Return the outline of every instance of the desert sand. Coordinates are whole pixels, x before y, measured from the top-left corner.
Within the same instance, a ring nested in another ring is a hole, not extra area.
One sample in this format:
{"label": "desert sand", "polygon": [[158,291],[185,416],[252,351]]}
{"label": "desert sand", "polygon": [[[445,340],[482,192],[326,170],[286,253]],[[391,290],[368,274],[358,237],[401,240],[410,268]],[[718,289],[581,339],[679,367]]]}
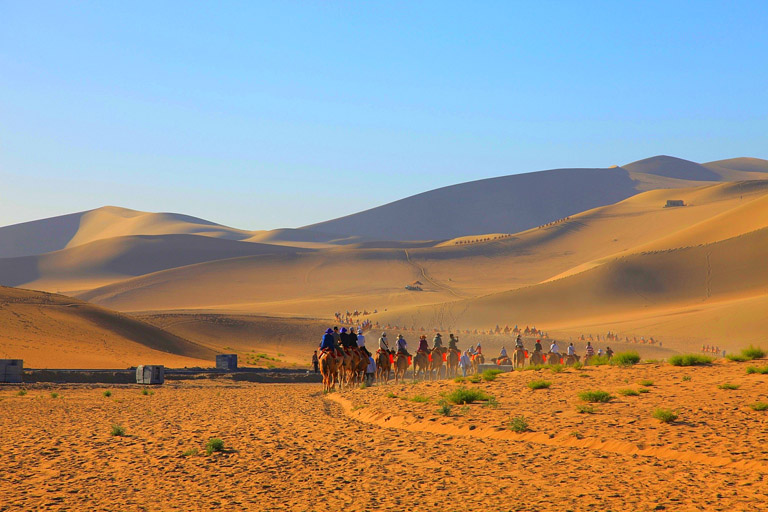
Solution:
{"label": "desert sand", "polygon": [[[765,413],[752,410],[749,405],[766,398],[767,375],[746,375],[747,364],[766,365],[765,360],[751,363],[719,363],[709,367],[676,368],[668,365],[642,364],[632,368],[599,367],[504,374],[489,382],[460,384],[450,381],[385,386],[334,393],[324,397],[318,385],[263,385],[214,380],[169,382],[145,395],[134,385],[31,385],[21,397],[16,387],[0,389],[0,443],[5,485],[0,486],[0,510],[301,510],[759,510],[768,498]],[[496,405],[453,406],[450,417],[437,413],[441,394],[462,386],[484,390],[495,397]],[[599,388],[616,396],[608,403],[595,405],[593,414],[579,414],[577,392]],[[666,425],[650,416],[657,406],[676,410],[680,418]],[[518,433],[507,428],[512,417],[525,416],[530,431]],[[224,451],[205,455],[204,446],[211,437],[223,439]],[[525,384],[532,379],[549,379],[551,388],[532,391]],[[619,389],[648,389],[637,396],[622,396]],[[111,436],[112,425],[123,427],[126,436]],[[739,386],[736,390],[718,389],[723,382]]]}

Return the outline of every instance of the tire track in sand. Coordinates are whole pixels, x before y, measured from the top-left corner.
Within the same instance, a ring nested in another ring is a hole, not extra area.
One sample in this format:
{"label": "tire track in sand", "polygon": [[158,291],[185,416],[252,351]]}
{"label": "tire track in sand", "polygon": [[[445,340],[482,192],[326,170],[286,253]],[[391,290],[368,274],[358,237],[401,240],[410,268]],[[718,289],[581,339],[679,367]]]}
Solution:
{"label": "tire track in sand", "polygon": [[460,299],[466,298],[466,296],[461,294],[457,292],[452,288],[446,285],[440,283],[428,276],[426,270],[419,264],[410,258],[409,251],[406,249],[404,250],[407,262],[416,268],[420,273],[423,279],[431,284],[437,288],[448,292]]}
{"label": "tire track in sand", "polygon": [[594,450],[628,456],[638,456],[706,465],[768,474],[768,466],[758,461],[744,460],[735,460],[729,457],[722,457],[682,451],[671,448],[641,448],[635,444],[622,441],[601,441],[600,439],[587,437],[577,439],[569,435],[552,435],[541,432],[518,433],[499,427],[481,427],[471,428],[430,421],[419,420],[411,416],[394,414],[365,408],[355,410],[350,401],[338,395],[328,395],[327,398],[339,404],[347,416],[362,422],[385,428],[398,429],[413,432],[429,433],[464,437],[528,442],[547,446]]}

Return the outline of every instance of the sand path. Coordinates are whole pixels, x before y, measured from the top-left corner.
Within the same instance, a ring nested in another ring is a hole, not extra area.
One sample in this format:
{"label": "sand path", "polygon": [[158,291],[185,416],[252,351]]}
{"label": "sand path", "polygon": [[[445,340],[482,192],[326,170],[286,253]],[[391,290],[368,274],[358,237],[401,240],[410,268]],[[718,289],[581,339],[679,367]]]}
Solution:
{"label": "sand path", "polygon": [[[145,397],[138,386],[111,386],[112,397],[101,396],[106,387],[83,385],[30,388],[27,396],[17,396],[13,387],[0,390],[0,510],[407,510],[650,510],[659,505],[676,510],[745,510],[766,499],[766,488],[761,472],[633,454],[598,452],[575,447],[549,447],[524,439],[520,442],[463,435],[387,428],[349,417],[338,403],[323,398],[318,385],[275,385],[204,381],[169,383]],[[221,437],[232,451],[211,455],[181,456],[184,451],[201,447],[209,437]],[[128,437],[111,437],[109,431],[113,422],[125,427]],[[52,389],[62,396],[51,398]]]}

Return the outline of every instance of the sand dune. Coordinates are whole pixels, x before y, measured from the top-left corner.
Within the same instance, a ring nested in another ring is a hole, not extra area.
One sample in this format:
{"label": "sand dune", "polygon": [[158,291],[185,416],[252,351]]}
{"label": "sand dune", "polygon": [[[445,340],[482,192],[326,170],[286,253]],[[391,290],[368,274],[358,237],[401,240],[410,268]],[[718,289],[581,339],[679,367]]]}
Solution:
{"label": "sand dune", "polygon": [[303,249],[191,235],[142,235],[138,236],[122,236],[98,240],[66,249],[35,256],[0,259],[0,285],[13,286],[22,286],[47,291],[80,291],[102,286],[131,277],[201,262],[250,255],[307,252]]}
{"label": "sand dune", "polygon": [[171,366],[212,366],[216,352],[210,349],[133,318],[65,296],[12,288],[0,287],[0,318],[3,328],[0,332],[0,358],[23,358],[26,368],[123,368],[144,364],[165,364]]}

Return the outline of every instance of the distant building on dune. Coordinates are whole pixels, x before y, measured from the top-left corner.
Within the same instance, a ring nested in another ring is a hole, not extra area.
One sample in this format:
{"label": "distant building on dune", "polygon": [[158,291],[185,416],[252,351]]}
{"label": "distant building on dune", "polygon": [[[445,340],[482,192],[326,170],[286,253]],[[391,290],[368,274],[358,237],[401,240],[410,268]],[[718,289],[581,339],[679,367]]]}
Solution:
{"label": "distant building on dune", "polygon": [[685,204],[683,200],[667,200],[666,203],[665,208],[674,207],[681,207],[685,206]]}

